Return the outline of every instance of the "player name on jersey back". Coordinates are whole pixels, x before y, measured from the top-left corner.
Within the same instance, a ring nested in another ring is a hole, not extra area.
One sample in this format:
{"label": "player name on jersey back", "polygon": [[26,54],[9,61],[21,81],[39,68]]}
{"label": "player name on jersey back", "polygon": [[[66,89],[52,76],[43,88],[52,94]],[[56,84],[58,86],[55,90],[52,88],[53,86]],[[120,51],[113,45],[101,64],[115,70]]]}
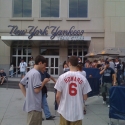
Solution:
{"label": "player name on jersey back", "polygon": [[67,77],[63,80],[67,83],[74,82],[78,82],[80,84],[84,83],[82,82],[84,81],[80,78],[75,76],[69,76],[71,77]]}

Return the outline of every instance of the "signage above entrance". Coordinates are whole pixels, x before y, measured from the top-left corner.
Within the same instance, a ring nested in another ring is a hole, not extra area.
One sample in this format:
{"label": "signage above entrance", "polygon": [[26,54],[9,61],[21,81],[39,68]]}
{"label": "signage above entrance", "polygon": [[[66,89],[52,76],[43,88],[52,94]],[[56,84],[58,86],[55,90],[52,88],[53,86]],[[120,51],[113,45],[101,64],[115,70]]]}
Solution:
{"label": "signage above entrance", "polygon": [[19,30],[18,26],[14,25],[8,25],[10,26],[7,26],[11,28],[10,35],[13,36],[26,36],[28,33],[28,39],[32,39],[35,36],[49,36],[49,29],[51,33],[50,38],[52,40],[56,37],[58,37],[58,40],[83,40],[84,38],[83,36],[84,30],[75,30],[75,26],[73,26],[68,30],[60,30],[60,25],[59,27],[55,26],[47,26],[43,29],[38,29],[38,26],[34,27],[36,26],[28,26],[28,29],[23,30]]}

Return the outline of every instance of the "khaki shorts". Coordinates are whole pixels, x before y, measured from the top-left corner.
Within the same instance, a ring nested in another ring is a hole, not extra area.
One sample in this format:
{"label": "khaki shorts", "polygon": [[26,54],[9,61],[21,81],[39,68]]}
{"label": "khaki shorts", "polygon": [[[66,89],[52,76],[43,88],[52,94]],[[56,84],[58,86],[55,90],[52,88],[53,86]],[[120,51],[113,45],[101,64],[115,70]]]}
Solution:
{"label": "khaki shorts", "polygon": [[27,121],[27,125],[42,125],[42,112],[34,111],[30,111],[32,112],[28,112]]}
{"label": "khaki shorts", "polygon": [[58,125],[82,125],[82,120],[79,120],[74,122],[68,121],[61,115],[60,116],[60,124]]}

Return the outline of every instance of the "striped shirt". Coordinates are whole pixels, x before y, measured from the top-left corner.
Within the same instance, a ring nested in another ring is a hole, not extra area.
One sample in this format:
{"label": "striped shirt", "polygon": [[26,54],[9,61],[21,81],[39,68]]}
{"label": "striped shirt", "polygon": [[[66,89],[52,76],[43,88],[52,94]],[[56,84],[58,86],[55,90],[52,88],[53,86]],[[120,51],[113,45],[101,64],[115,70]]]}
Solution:
{"label": "striped shirt", "polygon": [[69,71],[61,75],[58,79],[54,88],[61,92],[61,96],[60,103],[58,109],[58,113],[60,113],[65,119],[69,121],[73,121],[82,120],[84,118],[83,111],[83,95],[84,95],[91,91],[90,85],[89,84],[86,78],[78,72]]}
{"label": "striped shirt", "polygon": [[39,72],[38,70],[37,72],[37,70],[33,68],[33,69],[30,70],[26,75],[20,82],[20,83],[24,85],[26,89],[26,96],[24,105],[23,110],[27,112],[33,111],[34,110],[38,111],[42,111],[42,105],[41,107],[42,102],[41,104],[42,100],[42,95],[41,90],[39,93],[35,93],[34,90],[36,88],[37,88],[41,87],[42,83],[41,85],[41,76]]}

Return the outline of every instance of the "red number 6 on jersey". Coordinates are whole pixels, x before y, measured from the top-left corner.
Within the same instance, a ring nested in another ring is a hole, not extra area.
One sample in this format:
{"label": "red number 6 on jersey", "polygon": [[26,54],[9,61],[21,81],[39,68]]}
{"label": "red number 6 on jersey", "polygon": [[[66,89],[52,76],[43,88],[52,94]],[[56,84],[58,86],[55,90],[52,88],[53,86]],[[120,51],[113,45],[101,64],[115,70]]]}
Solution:
{"label": "red number 6 on jersey", "polygon": [[77,84],[75,83],[71,83],[69,86],[69,93],[71,96],[75,96],[77,93],[77,88],[76,90]]}

